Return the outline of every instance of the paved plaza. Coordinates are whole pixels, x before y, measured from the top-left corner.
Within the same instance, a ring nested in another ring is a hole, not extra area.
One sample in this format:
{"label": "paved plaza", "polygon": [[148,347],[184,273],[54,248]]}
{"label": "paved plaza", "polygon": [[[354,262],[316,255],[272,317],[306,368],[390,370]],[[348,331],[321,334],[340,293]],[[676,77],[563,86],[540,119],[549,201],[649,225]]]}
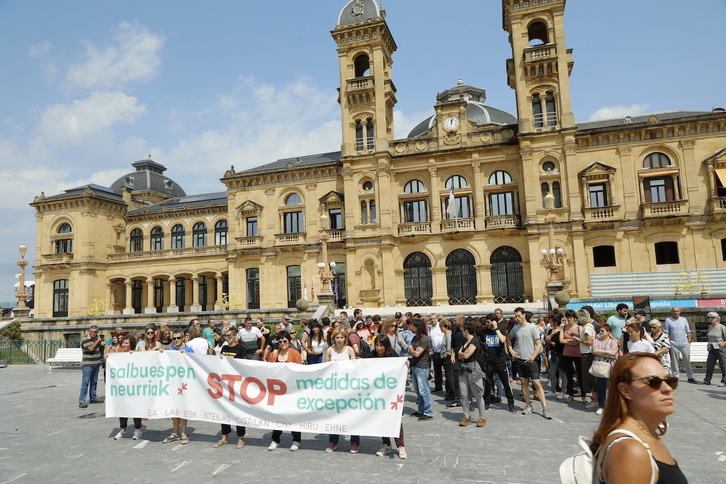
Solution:
{"label": "paved plaza", "polygon": [[[117,418],[104,418],[104,404],[94,404],[83,410],[77,404],[81,374],[78,369],[49,370],[43,365],[12,365],[0,371],[0,483],[85,482],[210,482],[214,479],[260,483],[271,479],[294,482],[412,482],[559,483],[557,471],[562,459],[577,452],[577,435],[590,436],[599,419],[593,411],[585,411],[581,403],[549,402],[554,419],[547,421],[541,416],[539,403],[534,403],[535,413],[527,416],[507,413],[506,403],[496,404],[486,413],[487,427],[458,427],[461,410],[446,408],[441,394],[434,397],[435,420],[420,422],[407,416],[413,411],[413,396],[409,390],[403,419],[408,460],[401,460],[395,455],[375,457],[381,439],[363,436],[360,454],[348,454],[349,443],[342,441],[336,452],[326,455],[327,435],[304,434],[300,451],[289,452],[290,436],[284,433],[281,448],[267,452],[271,431],[248,428],[247,446],[239,451],[231,444],[215,450],[211,445],[219,439],[219,425],[203,422],[189,422],[191,443],[187,445],[159,443],[170,433],[171,423],[168,419],[144,421],[143,440],[112,440],[118,429]],[[665,440],[691,483],[726,483],[726,388],[682,383],[677,392],[677,409]],[[515,384],[515,397],[520,393]]]}

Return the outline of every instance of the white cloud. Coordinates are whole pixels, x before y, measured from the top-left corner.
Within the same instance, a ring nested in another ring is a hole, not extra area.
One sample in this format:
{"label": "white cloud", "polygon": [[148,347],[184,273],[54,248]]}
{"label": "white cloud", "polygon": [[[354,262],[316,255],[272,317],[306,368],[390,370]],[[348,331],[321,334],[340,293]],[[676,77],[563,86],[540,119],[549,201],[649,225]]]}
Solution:
{"label": "white cloud", "polygon": [[144,113],[146,109],[144,105],[138,103],[137,97],[129,96],[122,92],[117,91],[113,92],[93,92],[89,98],[81,100],[76,100],[68,104],[58,104],[48,106],[42,116],[37,132],[48,142],[63,144],[80,141],[103,130],[111,127],[118,123],[126,123],[133,124],[140,115]]}
{"label": "white cloud", "polygon": [[590,121],[619,118],[641,114],[648,112],[649,106],[646,104],[634,104],[630,106],[625,106],[621,105],[609,107],[604,107],[599,109],[590,115],[589,120]]}
{"label": "white cloud", "polygon": [[82,42],[86,50],[82,61],[70,66],[66,79],[70,86],[86,89],[113,89],[120,88],[132,81],[146,81],[155,78],[161,63],[160,51],[164,43],[164,37],[159,34],[152,33],[147,27],[136,22],[121,22],[114,31],[115,44],[101,49],[86,39]]}
{"label": "white cloud", "polygon": [[424,120],[435,114],[432,109],[408,115],[398,110],[394,110],[394,119],[395,139],[401,139],[407,137],[412,129]]}
{"label": "white cloud", "polygon": [[49,54],[52,48],[52,43],[46,40],[32,46],[28,50],[28,56],[31,58],[39,58],[44,57]]}

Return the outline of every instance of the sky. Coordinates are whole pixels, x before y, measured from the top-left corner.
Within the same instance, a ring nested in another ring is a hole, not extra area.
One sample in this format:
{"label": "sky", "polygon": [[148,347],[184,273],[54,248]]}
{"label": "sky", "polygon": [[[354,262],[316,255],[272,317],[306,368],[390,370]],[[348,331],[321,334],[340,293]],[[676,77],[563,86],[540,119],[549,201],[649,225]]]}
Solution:
{"label": "sky", "polygon": [[[239,171],[287,157],[340,150],[340,110],[336,101],[339,78],[336,46],[330,35],[345,0],[192,1],[186,0],[66,0],[0,0],[0,224],[0,301],[12,301],[19,244],[27,244],[30,264],[35,260],[35,210],[28,205],[42,191],[49,196],[89,183],[106,186],[133,169],[130,164],[148,156],[168,169],[166,173],[190,194],[224,191],[219,179],[232,164]],[[576,122],[671,110],[707,110],[726,106],[723,88],[726,71],[722,31],[726,15],[725,0],[609,0],[605,2],[570,0],[566,5],[565,23],[567,47],[573,49],[574,68],[569,82]],[[437,93],[456,85],[457,79],[487,90],[487,104],[516,115],[515,95],[506,83],[505,61],[512,56],[498,0],[385,0],[386,20],[397,44],[392,73],[398,100],[395,110],[395,138],[402,138],[419,122],[433,113]]]}

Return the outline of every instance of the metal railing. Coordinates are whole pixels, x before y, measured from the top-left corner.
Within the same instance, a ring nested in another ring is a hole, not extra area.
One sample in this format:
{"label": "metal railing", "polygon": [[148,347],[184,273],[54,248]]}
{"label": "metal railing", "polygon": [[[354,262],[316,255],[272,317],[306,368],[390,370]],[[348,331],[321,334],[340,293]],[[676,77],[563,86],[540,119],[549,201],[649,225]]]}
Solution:
{"label": "metal railing", "polygon": [[44,364],[47,358],[53,357],[59,348],[66,347],[66,343],[62,340],[4,340],[0,342],[0,356],[9,360],[10,364]]}

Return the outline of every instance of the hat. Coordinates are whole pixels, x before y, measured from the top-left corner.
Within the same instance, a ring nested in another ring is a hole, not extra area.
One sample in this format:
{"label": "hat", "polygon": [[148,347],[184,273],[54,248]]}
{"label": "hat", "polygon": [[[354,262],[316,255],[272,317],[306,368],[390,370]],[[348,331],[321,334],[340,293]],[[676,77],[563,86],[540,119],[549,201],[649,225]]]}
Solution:
{"label": "hat", "polygon": [[402,313],[400,312],[396,312],[394,316],[396,318],[400,318],[402,317]]}
{"label": "hat", "polygon": [[718,313],[716,312],[710,312],[707,314],[707,318],[715,318],[720,321],[720,317]]}
{"label": "hat", "polygon": [[636,311],[635,314],[638,315],[646,316],[647,314],[645,310],[644,309],[640,309]]}

